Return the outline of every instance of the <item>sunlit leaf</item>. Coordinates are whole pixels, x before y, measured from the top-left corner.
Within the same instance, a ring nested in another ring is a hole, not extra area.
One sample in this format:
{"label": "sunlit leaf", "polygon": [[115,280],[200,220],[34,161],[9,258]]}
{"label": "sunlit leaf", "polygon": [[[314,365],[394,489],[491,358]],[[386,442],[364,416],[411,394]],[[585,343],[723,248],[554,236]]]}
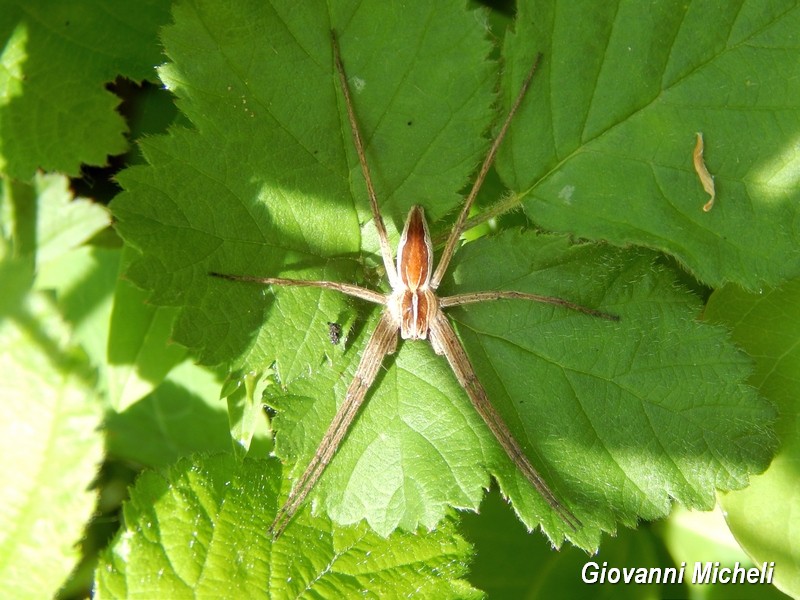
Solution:
{"label": "sunlit leaf", "polygon": [[169,3],[149,0],[132,4],[123,0],[73,0],[54,2],[43,0],[5,0],[0,11],[0,137],[0,172],[24,180],[30,179],[37,168],[77,175],[81,164],[106,165],[107,155],[123,153],[127,148],[125,121],[115,110],[120,100],[104,86],[120,75],[136,80],[154,79],[153,67],[162,61],[155,42],[157,27],[167,20]]}
{"label": "sunlit leaf", "polygon": [[[497,165],[533,220],[547,228],[622,245],[643,245],[674,255],[701,280],[715,286],[730,280],[750,289],[800,274],[800,246],[795,223],[800,209],[800,70],[795,33],[800,29],[800,8],[794,0],[753,0],[730,3],[662,1],[654,3],[532,0],[520,3],[514,35],[506,37],[507,79],[519,83],[537,50],[545,54],[532,98],[523,108]],[[716,181],[717,201],[708,213],[702,209],[708,198],[692,163],[696,132],[704,133],[706,165]],[[504,96],[508,98],[515,88],[506,84]]]}
{"label": "sunlit leaf", "polygon": [[79,555],[76,546],[95,507],[96,495],[89,488],[96,475],[102,455],[101,405],[93,390],[86,360],[68,344],[69,332],[48,300],[33,293],[14,313],[4,315],[0,322],[0,379],[3,383],[3,396],[0,407],[0,474],[3,484],[0,502],[0,596],[26,598],[53,597],[75,565]]}
{"label": "sunlit leaf", "polygon": [[481,595],[462,580],[470,548],[449,523],[433,534],[421,535],[399,533],[386,540],[365,528],[334,529],[326,518],[311,518],[306,511],[298,516],[296,529],[273,542],[266,529],[276,509],[275,487],[280,479],[278,461],[246,460],[241,464],[230,455],[181,461],[166,474],[146,473],[138,481],[125,508],[125,526],[97,568],[96,598],[156,597],[160,598],[205,597],[347,597],[366,593],[380,597],[476,598]]}

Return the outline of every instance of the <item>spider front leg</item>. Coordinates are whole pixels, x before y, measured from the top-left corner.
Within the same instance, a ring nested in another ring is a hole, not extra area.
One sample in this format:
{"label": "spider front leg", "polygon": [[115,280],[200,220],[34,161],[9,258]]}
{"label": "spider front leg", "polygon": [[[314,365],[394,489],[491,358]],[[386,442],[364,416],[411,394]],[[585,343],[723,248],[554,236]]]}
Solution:
{"label": "spider front leg", "polygon": [[388,238],[388,234],[378,206],[377,197],[366,158],[366,154],[360,129],[351,97],[346,74],[341,57],[338,41],[335,32],[331,30],[331,37],[334,60],[334,66],[337,73],[348,116],[352,137],[366,185],[374,224],[378,235],[382,258],[390,286],[394,289],[398,284],[398,276],[392,260],[392,253]]}
{"label": "spider front leg", "polygon": [[253,276],[229,274],[214,272],[209,272],[209,276],[225,279],[232,281],[240,281],[256,283],[263,285],[273,285],[283,287],[313,287],[338,291],[342,293],[378,304],[385,305],[386,300],[384,295],[369,289],[361,287],[356,285],[322,280],[304,280],[284,278],[262,278]]}

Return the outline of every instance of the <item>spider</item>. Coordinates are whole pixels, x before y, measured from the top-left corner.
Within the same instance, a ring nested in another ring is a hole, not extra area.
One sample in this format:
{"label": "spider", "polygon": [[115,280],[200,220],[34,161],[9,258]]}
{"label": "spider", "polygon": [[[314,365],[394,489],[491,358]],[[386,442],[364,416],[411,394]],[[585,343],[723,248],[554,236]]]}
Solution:
{"label": "spider", "polygon": [[398,331],[403,340],[429,340],[436,354],[445,356],[459,383],[469,397],[474,407],[511,460],[560,518],[575,532],[582,523],[556,496],[534,467],[500,415],[491,403],[443,309],[480,302],[501,299],[527,300],[551,304],[609,320],[619,320],[616,316],[579,305],[561,298],[513,291],[484,291],[439,298],[436,293],[465,228],[468,214],[515,114],[524,99],[542,55],[536,57],[513,104],[487,154],[450,234],[434,271],[433,266],[433,246],[422,207],[413,205],[408,214],[398,246],[395,264],[374,188],[336,36],[332,31],[333,58],[348,116],[354,144],[366,184],[373,221],[377,231],[383,263],[392,291],[384,294],[352,284],[330,281],[266,278],[211,272],[214,277],[277,286],[314,287],[333,290],[383,306],[382,314],[364,349],[344,400],[323,437],[310,463],[293,487],[269,528],[274,538],[279,537],[318,481],[346,435],[380,369],[384,357],[396,351]]}

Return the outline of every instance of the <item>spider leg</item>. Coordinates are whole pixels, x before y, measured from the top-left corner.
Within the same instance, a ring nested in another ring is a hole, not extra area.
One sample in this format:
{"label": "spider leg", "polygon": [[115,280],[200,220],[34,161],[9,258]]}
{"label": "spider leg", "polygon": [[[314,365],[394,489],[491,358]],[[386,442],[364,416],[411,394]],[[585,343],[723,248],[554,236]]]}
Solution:
{"label": "spider leg", "polygon": [[316,483],[333,457],[348,430],[365,398],[379,370],[385,355],[395,352],[397,341],[398,325],[390,312],[386,309],[381,317],[364,350],[344,400],[323,438],[309,465],[293,486],[286,501],[277,513],[268,531],[276,538],[280,536]]}
{"label": "spider leg", "polygon": [[577,531],[582,525],[579,519],[559,501],[541,476],[531,463],[498,412],[489,400],[485,391],[477,377],[470,362],[447,317],[443,312],[439,311],[430,323],[429,337],[436,352],[445,355],[459,383],[467,393],[473,405],[511,460],[549,505],[572,530]]}
{"label": "spider leg", "polygon": [[346,75],[341,57],[336,34],[332,30],[331,34],[335,68],[338,74],[348,116],[354,144],[366,184],[374,223],[378,234],[383,262],[392,288],[396,288],[398,277],[393,261],[393,257],[384,222],[378,207],[377,198],[366,158],[362,137],[356,117]]}
{"label": "spider leg", "polygon": [[265,285],[273,285],[287,287],[313,287],[333,290],[374,303],[382,305],[386,305],[386,297],[382,294],[356,285],[330,281],[310,280],[304,280],[281,278],[264,278],[242,275],[236,275],[213,272],[209,272],[210,276],[235,281],[243,281],[257,283]]}
{"label": "spider leg", "polygon": [[516,299],[527,300],[555,305],[596,317],[612,321],[619,321],[619,316],[580,305],[562,298],[514,291],[486,291],[482,292],[466,293],[438,299],[440,307],[444,308],[500,299]]}
{"label": "spider leg", "polygon": [[437,289],[446,271],[464,227],[471,207],[495,158],[501,144],[507,132],[511,122],[519,107],[529,87],[534,74],[541,58],[541,54],[538,54],[535,59],[509,112],[480,169],[475,182],[464,204],[457,220],[450,234],[436,270],[429,285],[433,290]]}

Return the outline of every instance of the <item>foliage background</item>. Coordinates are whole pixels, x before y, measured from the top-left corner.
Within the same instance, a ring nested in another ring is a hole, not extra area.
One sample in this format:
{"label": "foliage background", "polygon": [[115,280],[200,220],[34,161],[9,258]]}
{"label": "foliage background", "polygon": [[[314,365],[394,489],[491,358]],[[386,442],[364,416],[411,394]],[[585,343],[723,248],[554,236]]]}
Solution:
{"label": "foliage background", "polygon": [[[162,215],[170,198],[192,193],[201,214],[217,191],[185,169],[195,159],[224,161],[230,178],[251,186],[256,142],[245,124],[257,109],[216,70],[217,47],[199,44],[192,17],[210,9],[205,3],[123,2],[3,2],[0,11],[3,45],[0,81],[0,167],[2,171],[2,261],[0,267],[3,492],[0,544],[3,595],[78,597],[94,584],[98,596],[258,593],[339,595],[364,588],[401,594],[403,585],[437,596],[467,597],[482,589],[494,597],[585,594],[579,573],[588,555],[572,546],[555,553],[540,533],[529,534],[495,490],[482,499],[480,514],[449,515],[436,531],[423,537],[399,532],[384,540],[365,527],[337,529],[323,516],[300,515],[297,527],[317,543],[297,556],[298,541],[290,535],[273,547],[262,537],[279,489],[278,461],[263,458],[271,451],[271,433],[259,407],[262,394],[287,411],[262,358],[294,339],[272,340],[234,359],[240,341],[220,330],[170,290],[193,289],[166,261],[141,264],[142,249],[192,262],[183,238],[145,237],[162,226],[130,215],[119,197],[113,210],[137,248],[122,244],[103,205],[121,192],[107,177],[122,166],[150,164],[118,176],[127,192],[151,197]],[[655,260],[665,281],[682,280],[678,303],[705,303],[705,321],[725,324],[755,364],[748,382],[780,409],[775,431],[782,445],[769,470],[744,491],[719,495],[725,517],[676,509],[665,519],[603,536],[596,562],[619,566],[666,566],[699,560],[776,562],[780,589],[799,595],[796,511],[798,260],[798,6],[793,2],[692,3],[688,11],[667,1],[651,4],[653,26],[628,2],[610,3],[613,19],[580,3],[521,2],[517,32],[501,39],[511,20],[501,9],[488,14],[491,36],[508,61],[500,80],[500,105],[507,102],[537,39],[554,62],[537,80],[523,124],[542,114],[554,115],[548,131],[527,128],[514,132],[480,201],[491,208],[499,197],[526,210],[501,218],[500,230],[535,225],[621,246],[645,246],[661,253]],[[439,162],[408,178],[409,144],[432,145],[437,118],[409,100],[410,125],[383,132],[398,154],[380,165],[388,214],[400,214],[420,197],[442,231],[472,162],[484,149],[496,74],[486,62],[477,81],[462,80],[477,104],[464,109],[474,134],[457,127],[449,144],[465,157],[448,165],[446,152],[430,151]],[[363,206],[352,212],[320,212],[319,223],[293,231],[325,245],[325,276],[374,275],[371,265],[348,259],[373,248]],[[346,368],[353,356],[325,340],[325,316],[368,330],[351,305],[322,298],[321,315],[295,329],[320,333],[306,344]],[[693,131],[706,131],[708,165],[717,176],[719,203],[709,216],[694,208],[705,201],[689,162]],[[288,66],[286,84],[263,93],[286,97],[286,123],[308,124],[295,113],[316,89],[296,64]],[[726,596],[726,587],[611,587],[607,594],[658,597]],[[228,317],[244,331],[259,319],[258,300],[227,292]],[[217,43],[253,60],[257,31],[229,29]],[[435,21],[444,40],[476,17],[453,3],[454,17]],[[645,514],[628,497],[596,531]],[[244,272],[253,262],[268,270],[274,257],[230,250],[227,257]],[[195,364],[198,359],[263,369],[244,378]],[[307,176],[276,144],[270,170]],[[363,9],[379,40],[392,22],[375,5]],[[264,18],[263,5],[243,2],[233,6],[243,23]],[[298,363],[282,365],[282,382],[297,376],[301,387],[309,359],[300,353]],[[478,312],[460,317],[462,337],[481,328]],[[480,58],[491,48],[469,37],[462,47]],[[351,184],[339,175],[316,185],[339,186],[345,196]],[[610,40],[602,54],[581,44],[599,37]],[[409,354],[409,372],[419,372],[427,358]],[[452,502],[446,495],[437,515],[417,518],[432,525]],[[752,458],[733,479],[741,479],[765,458]],[[657,36],[671,27],[681,33],[667,45]],[[392,18],[412,20],[418,12],[412,6]],[[764,597],[777,589],[736,589]],[[709,494],[719,472],[698,487]],[[471,489],[489,481],[482,467]],[[524,497],[516,496],[515,506],[525,519]],[[155,186],[150,178],[156,166],[164,174]],[[688,141],[676,143],[678,121]],[[730,86],[743,77],[753,89]],[[284,314],[292,316],[292,299],[287,297]],[[591,181],[591,190],[566,184]],[[191,89],[204,76],[209,87]],[[381,106],[380,95],[363,109]],[[230,227],[243,223],[231,212]]]}

